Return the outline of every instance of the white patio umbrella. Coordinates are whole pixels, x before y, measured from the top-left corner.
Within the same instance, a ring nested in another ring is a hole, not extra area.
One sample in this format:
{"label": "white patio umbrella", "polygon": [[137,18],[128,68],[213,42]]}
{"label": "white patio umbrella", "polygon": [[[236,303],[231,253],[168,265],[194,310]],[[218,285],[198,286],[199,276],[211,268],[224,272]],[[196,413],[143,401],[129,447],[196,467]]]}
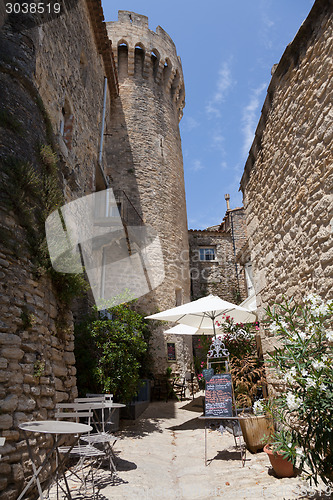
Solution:
{"label": "white patio umbrella", "polygon": [[211,328],[204,329],[200,329],[183,324],[178,324],[169,329],[164,331],[165,334],[187,335],[203,335],[201,334],[208,335],[213,335],[213,326],[211,326]]}
{"label": "white patio umbrella", "polygon": [[237,323],[244,323],[256,321],[256,316],[247,309],[223,300],[219,296],[210,295],[205,297],[162,312],[147,316],[146,319],[154,319],[166,321],[172,321],[194,327],[198,329],[213,328],[214,335],[216,338],[215,321],[225,322],[225,316],[230,316]]}

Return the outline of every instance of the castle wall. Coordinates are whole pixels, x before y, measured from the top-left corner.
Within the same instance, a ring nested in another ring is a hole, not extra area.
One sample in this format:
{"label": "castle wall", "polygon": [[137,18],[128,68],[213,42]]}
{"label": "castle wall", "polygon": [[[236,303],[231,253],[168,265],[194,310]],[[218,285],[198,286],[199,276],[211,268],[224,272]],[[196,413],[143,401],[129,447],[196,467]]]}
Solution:
{"label": "castle wall", "polygon": [[[181,297],[181,302],[188,302],[190,298],[187,225],[183,168],[179,123],[184,105],[184,87],[181,63],[172,40],[159,26],[155,33],[148,28],[148,19],[132,12],[120,11],[118,21],[107,23],[108,34],[111,40],[119,76],[119,97],[111,103],[111,122],[108,126],[106,146],[108,169],[112,187],[116,190],[123,190],[135,209],[138,220],[153,227],[158,233],[161,240],[165,269],[165,278],[162,284],[152,291],[139,299],[138,307],[147,314],[176,306],[176,297]],[[159,372],[164,371],[167,366],[165,337],[162,333],[163,325],[154,329],[154,350],[155,370]],[[184,364],[189,366],[191,361],[191,348]],[[183,361],[174,369],[183,371]],[[183,350],[183,338],[178,349]]]}
{"label": "castle wall", "polygon": [[[6,19],[1,31],[0,90],[4,112],[0,129],[2,146],[1,161],[6,162],[10,157],[18,164],[32,164],[37,172],[41,172],[40,147],[50,143],[58,156],[59,178],[66,202],[95,190],[105,70],[102,57],[97,46],[92,19],[84,1],[73,3],[67,13],[46,23],[27,29],[17,26],[14,18]],[[0,395],[1,399],[0,432],[6,439],[0,466],[0,499],[15,500],[23,485],[24,475],[31,473],[25,442],[17,426],[23,421],[53,418],[56,402],[71,400],[77,395],[74,351],[73,318],[70,308],[60,301],[49,274],[35,264],[37,256],[27,244],[30,232],[5,197],[1,196],[0,213],[1,235],[0,260],[1,291],[0,352]],[[37,439],[37,454],[43,458],[50,443]],[[13,191],[26,179],[21,177],[14,179]],[[110,108],[110,98],[108,90],[108,111]]]}
{"label": "castle wall", "polygon": [[[333,118],[331,106],[333,89],[332,74],[333,67],[332,54],[333,31],[331,3],[318,0],[293,41],[287,48],[273,75],[254,140],[241,182],[247,219],[247,227],[260,320],[264,315],[264,308],[285,296],[294,298],[298,301],[310,292],[318,293],[324,298],[332,297],[333,274],[332,257],[332,211],[333,207],[332,190],[333,170],[332,166]],[[261,331],[264,351],[271,349],[273,340]]]}

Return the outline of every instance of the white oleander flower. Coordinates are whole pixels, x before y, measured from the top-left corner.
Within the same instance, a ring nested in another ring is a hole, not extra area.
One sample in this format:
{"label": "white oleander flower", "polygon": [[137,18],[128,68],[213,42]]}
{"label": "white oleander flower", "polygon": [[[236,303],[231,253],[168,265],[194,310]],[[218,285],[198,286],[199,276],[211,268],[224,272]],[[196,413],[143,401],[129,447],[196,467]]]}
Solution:
{"label": "white oleander flower", "polygon": [[321,302],[319,303],[312,303],[311,307],[310,305],[310,310],[313,315],[313,316],[318,317],[322,315],[326,315],[328,313],[329,309],[329,308],[328,304],[325,304],[320,298]]}
{"label": "white oleander flower", "polygon": [[280,320],[280,324],[283,329],[288,329],[289,327],[288,323],[283,320]]}
{"label": "white oleander flower", "polygon": [[304,369],[301,371],[301,373],[303,377],[307,377],[309,374],[308,370]]}
{"label": "white oleander flower", "polygon": [[281,328],[280,327],[275,321],[272,324],[271,322],[270,328],[269,326],[271,332],[274,334],[278,332],[277,331]]}
{"label": "white oleander flower", "polygon": [[302,399],[297,397],[293,393],[289,392],[288,393],[286,399],[287,405],[289,409],[289,410],[293,411],[298,409],[302,403]]}
{"label": "white oleander flower", "polygon": [[333,342],[333,331],[331,330],[327,331],[326,330],[326,335],[327,339],[329,342]]}
{"label": "white oleander flower", "polygon": [[326,391],[327,387],[328,386],[323,383],[321,383],[319,387],[319,388],[322,392]]}
{"label": "white oleander flower", "polygon": [[325,368],[325,363],[324,363],[321,361],[312,361],[312,367],[316,370],[318,370],[322,368]]}
{"label": "white oleander flower", "polygon": [[293,384],[295,381],[296,373],[296,369],[297,368],[293,367],[284,375],[284,381],[290,384]]}
{"label": "white oleander flower", "polygon": [[314,379],[310,377],[308,377],[307,380],[306,384],[306,388],[307,390],[313,387],[315,388],[316,387],[316,383],[315,379]]}
{"label": "white oleander flower", "polygon": [[253,411],[255,415],[262,415],[264,412],[264,410],[262,402],[264,400],[257,400],[259,401],[255,401],[253,405]]}
{"label": "white oleander flower", "polygon": [[322,300],[320,296],[315,294],[309,294],[306,298],[307,301],[314,305],[318,305],[322,303]]}

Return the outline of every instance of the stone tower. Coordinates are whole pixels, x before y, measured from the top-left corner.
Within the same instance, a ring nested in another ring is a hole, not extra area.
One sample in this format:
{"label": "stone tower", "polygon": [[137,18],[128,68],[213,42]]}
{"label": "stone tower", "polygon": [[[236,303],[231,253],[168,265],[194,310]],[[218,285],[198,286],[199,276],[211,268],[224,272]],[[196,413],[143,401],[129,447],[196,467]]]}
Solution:
{"label": "stone tower", "polygon": [[106,151],[110,184],[119,200],[125,221],[128,209],[146,224],[151,226],[158,232],[162,245],[165,269],[165,279],[160,286],[140,299],[139,306],[147,313],[152,313],[190,301],[190,285],[187,224],[183,165],[179,124],[185,103],[185,94],[181,61],[177,54],[175,45],[168,34],[159,25],[155,32],[148,28],[148,17],[127,11],[118,11],[118,21],[107,23],[107,32],[111,41],[119,79],[119,96],[111,101],[111,117],[106,130]]}

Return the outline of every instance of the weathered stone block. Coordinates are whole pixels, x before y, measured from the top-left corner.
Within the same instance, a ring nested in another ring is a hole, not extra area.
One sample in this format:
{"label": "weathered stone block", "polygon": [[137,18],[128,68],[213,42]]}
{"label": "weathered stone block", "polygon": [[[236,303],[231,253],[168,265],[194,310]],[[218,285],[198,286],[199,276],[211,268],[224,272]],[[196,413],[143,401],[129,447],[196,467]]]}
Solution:
{"label": "weathered stone block", "polygon": [[6,413],[10,413],[16,410],[18,403],[19,398],[17,394],[12,394],[7,396],[4,400],[0,402],[0,408],[2,412]]}
{"label": "weathered stone block", "polygon": [[0,429],[9,429],[12,427],[13,423],[13,418],[11,415],[7,414],[0,414]]}
{"label": "weathered stone block", "polygon": [[21,360],[24,355],[24,351],[21,349],[14,347],[3,347],[1,351],[1,356],[5,358],[10,359]]}
{"label": "weathered stone block", "polygon": [[[21,339],[19,335],[17,335],[10,333],[0,334],[0,344],[13,346],[21,344]],[[1,325],[0,323],[0,327],[1,329]]]}
{"label": "weathered stone block", "polygon": [[30,397],[29,397],[22,395],[19,400],[17,407],[17,410],[20,412],[31,412],[36,406],[36,401]]}

